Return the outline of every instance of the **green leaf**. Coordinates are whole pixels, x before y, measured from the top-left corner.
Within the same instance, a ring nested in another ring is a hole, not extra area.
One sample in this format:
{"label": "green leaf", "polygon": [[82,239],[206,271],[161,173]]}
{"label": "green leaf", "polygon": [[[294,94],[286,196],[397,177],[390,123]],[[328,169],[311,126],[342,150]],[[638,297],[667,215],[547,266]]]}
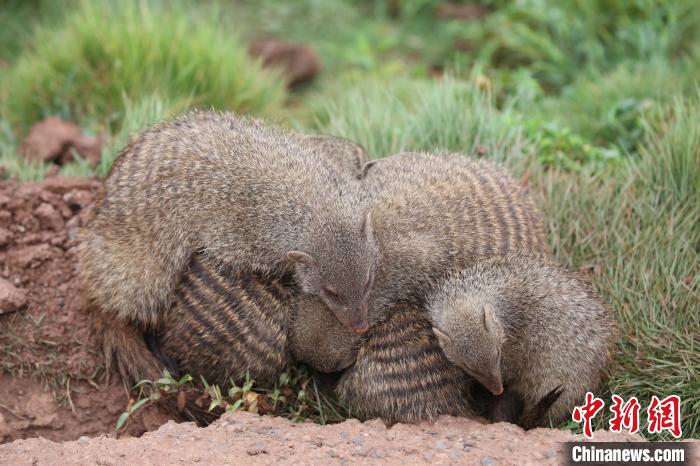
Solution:
{"label": "green leaf", "polygon": [[139,400],[129,409],[129,413],[133,414],[145,404],[152,400],[149,398],[146,398]]}
{"label": "green leaf", "polygon": [[238,399],[234,404],[230,405],[227,409],[229,411],[237,411],[243,405],[244,401],[243,399]]}
{"label": "green leaf", "polygon": [[116,430],[117,430],[121,429],[129,417],[130,413],[127,411],[121,414],[118,419],[116,425]]}
{"label": "green leaf", "polygon": [[215,399],[214,401],[213,399],[208,409],[208,411],[211,411],[215,408],[222,405],[220,401]]}

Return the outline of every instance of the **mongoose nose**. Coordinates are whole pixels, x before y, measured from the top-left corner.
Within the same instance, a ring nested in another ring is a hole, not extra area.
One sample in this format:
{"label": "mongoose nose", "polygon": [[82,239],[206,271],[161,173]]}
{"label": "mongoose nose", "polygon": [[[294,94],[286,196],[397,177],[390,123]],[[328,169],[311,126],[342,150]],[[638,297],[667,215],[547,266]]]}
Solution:
{"label": "mongoose nose", "polygon": [[491,391],[492,391],[493,394],[497,396],[502,394],[504,390],[502,385],[497,386],[499,387],[493,387]]}
{"label": "mongoose nose", "polygon": [[367,332],[369,328],[369,325],[366,323],[361,324],[363,325],[357,326],[353,326],[352,329],[354,333],[359,334],[363,334]]}

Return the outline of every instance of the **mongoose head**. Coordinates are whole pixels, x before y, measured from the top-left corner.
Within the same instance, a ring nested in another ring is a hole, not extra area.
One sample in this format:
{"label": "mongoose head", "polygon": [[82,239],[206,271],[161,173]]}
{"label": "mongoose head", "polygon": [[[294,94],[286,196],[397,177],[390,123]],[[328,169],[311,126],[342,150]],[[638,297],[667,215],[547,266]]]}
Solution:
{"label": "mongoose head", "polygon": [[504,339],[504,332],[495,308],[491,303],[477,300],[458,299],[455,303],[443,302],[438,304],[434,303],[430,309],[433,322],[433,331],[443,352],[449,361],[462,369],[477,380],[485,387],[495,395],[503,394],[503,385],[501,373],[501,350]]}
{"label": "mongoose head", "polygon": [[364,217],[363,221],[352,226],[351,222],[338,222],[327,226],[326,230],[319,233],[310,251],[289,251],[286,256],[294,265],[295,276],[302,290],[306,293],[318,296],[342,323],[358,334],[368,331],[368,301],[374,282],[378,251],[372,230],[371,214],[367,213]]}
{"label": "mongoose head", "polygon": [[310,295],[301,295],[296,301],[292,312],[288,329],[289,346],[293,355],[298,361],[308,364],[316,370],[323,372],[335,372],[343,370],[355,362],[359,348],[363,338],[359,335],[349,330],[345,325],[341,324],[335,315],[318,297]]}

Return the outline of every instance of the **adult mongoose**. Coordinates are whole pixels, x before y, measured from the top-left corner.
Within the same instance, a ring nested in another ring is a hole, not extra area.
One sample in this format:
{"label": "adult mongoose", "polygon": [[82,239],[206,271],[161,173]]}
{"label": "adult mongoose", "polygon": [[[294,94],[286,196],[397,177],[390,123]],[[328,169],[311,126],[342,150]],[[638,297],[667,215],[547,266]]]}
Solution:
{"label": "adult mongoose", "polygon": [[431,329],[431,323],[425,311],[410,305],[397,304],[388,311],[382,322],[372,326],[364,337],[354,364],[344,371],[336,389],[337,394],[350,406],[352,415],[364,419],[380,417],[387,423],[431,421],[441,414],[460,416],[473,414],[470,404],[470,388],[474,380],[445,358]]}
{"label": "adult mongoose", "polygon": [[[102,337],[108,365],[115,359],[122,378],[129,387],[143,379],[154,380],[160,377],[166,368],[174,373],[201,376],[212,383],[225,384],[231,378],[238,379],[247,373],[261,381],[276,379],[288,359],[287,342],[287,318],[299,291],[290,281],[290,274],[243,272],[221,265],[218,260],[197,252],[192,257],[179,280],[171,298],[171,307],[155,328],[149,328],[145,333],[141,322],[130,323],[99,312],[92,312],[98,332]],[[323,158],[335,167],[341,176],[356,180],[368,157],[363,148],[349,140],[327,135],[312,135],[292,134],[309,146],[316,157]],[[232,339],[250,339],[251,333],[259,330],[267,337],[259,344],[266,350],[257,355],[242,340],[232,345]],[[273,322],[271,327],[259,329],[260,322]],[[328,310],[320,304],[319,309]]]}
{"label": "adult mongoose", "polygon": [[253,270],[262,273],[292,272],[301,289],[330,307],[345,325],[359,332],[367,330],[367,301],[376,262],[377,249],[361,191],[330,162],[319,156],[313,142],[257,120],[226,113],[198,111],[157,125],[132,139],[112,168],[94,210],[94,216],[80,236],[79,256],[89,299],[103,312],[145,328],[155,328],[172,302],[174,288],[196,249],[241,272]]}
{"label": "adult mongoose", "polygon": [[[371,163],[363,172],[362,185],[371,197],[371,212],[374,235],[380,251],[374,286],[370,297],[369,316],[372,323],[381,322],[384,312],[396,302],[410,302],[421,308],[424,295],[450,271],[458,271],[479,259],[497,254],[516,253],[543,255],[548,254],[540,215],[525,188],[495,164],[457,154],[432,154],[404,153]],[[320,370],[338,370],[350,364],[362,338],[346,330],[340,322],[320,309],[317,303],[301,295],[299,303],[299,313],[290,329],[290,342],[297,357]]]}
{"label": "adult mongoose", "polygon": [[553,403],[539,424],[557,425],[569,417],[574,404],[580,401],[587,391],[595,391],[604,378],[610,362],[615,326],[611,311],[579,277],[542,258],[519,255],[509,255],[479,261],[446,279],[427,299],[427,306],[436,336],[447,358],[476,379],[495,395],[501,395],[505,389],[511,396],[502,395],[503,403],[495,402],[492,418],[518,423],[518,418],[510,418],[513,399],[522,399],[522,413],[529,413],[543,398],[555,396]]}

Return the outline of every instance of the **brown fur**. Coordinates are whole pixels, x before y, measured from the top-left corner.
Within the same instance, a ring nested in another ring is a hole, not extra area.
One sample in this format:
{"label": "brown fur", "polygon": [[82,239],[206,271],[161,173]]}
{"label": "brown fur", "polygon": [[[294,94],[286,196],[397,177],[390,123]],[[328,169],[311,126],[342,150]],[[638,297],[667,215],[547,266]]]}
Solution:
{"label": "brown fur", "polygon": [[208,258],[195,255],[175,292],[174,305],[167,314],[167,322],[158,336],[159,351],[172,362],[180,373],[187,373],[196,377],[202,376],[210,383],[226,386],[231,379],[238,383],[245,379],[246,374],[263,384],[275,382],[291,360],[287,343],[287,327],[292,297],[288,282],[290,278],[265,277],[254,274],[238,274],[225,268]]}
{"label": "brown fur", "polygon": [[372,327],[365,337],[359,350],[355,364],[344,372],[337,388],[338,396],[349,404],[353,415],[363,419],[379,417],[389,424],[400,422],[417,422],[435,419],[438,415],[445,414],[461,416],[471,414],[469,391],[472,380],[445,358],[431,330],[431,325],[424,310],[404,305],[397,305],[388,312],[384,321]]}
{"label": "brown fur", "polygon": [[[104,349],[109,363],[115,359],[123,381],[130,386],[141,380],[157,380],[166,368],[175,373],[200,375],[212,383],[226,384],[230,378],[239,379],[248,371],[258,380],[267,381],[275,379],[288,359],[286,347],[286,319],[293,304],[287,288],[290,277],[271,274],[241,273],[197,252],[191,259],[172,294],[171,307],[155,328],[148,329],[148,346],[144,339],[144,322],[126,322],[98,309],[92,312],[97,326],[95,331],[103,336]],[[324,159],[338,170],[338,175],[355,180],[368,157],[363,149],[348,140],[325,135],[292,135],[302,141],[314,158]],[[205,424],[214,418],[188,402],[189,419]],[[258,332],[267,336],[255,346],[251,332]],[[175,404],[170,403],[171,411],[175,412]],[[262,322],[271,324],[263,327]]]}
{"label": "brown fur", "polygon": [[[553,391],[561,392],[536,425],[556,425],[568,418],[574,405],[582,399],[586,391],[595,391],[605,378],[610,361],[615,328],[612,312],[579,277],[541,258],[522,256],[507,256],[480,261],[447,279],[428,299],[428,309],[442,348],[448,359],[466,371],[495,393],[504,387],[503,404],[519,398],[523,401],[522,413],[527,414]],[[503,414],[512,410],[499,405],[497,400],[494,410],[496,420],[521,421]]]}
{"label": "brown fur", "polygon": [[[174,288],[196,249],[243,273],[252,270],[268,273],[291,272],[305,293],[321,297],[349,327],[366,328],[366,281],[373,272],[376,259],[376,248],[365,212],[364,197],[356,183],[320,155],[312,140],[268,126],[257,120],[224,113],[194,112],[149,129],[133,139],[115,164],[105,184],[93,218],[80,235],[79,256],[89,298],[102,312],[145,328],[156,328],[172,302]],[[333,288],[337,296],[330,298],[324,293]]]}
{"label": "brown fur", "polygon": [[[405,153],[370,163],[363,171],[363,186],[371,196],[373,232],[381,252],[368,312],[371,323],[381,322],[385,311],[396,302],[410,302],[418,306],[423,306],[423,298],[449,271],[458,271],[481,258],[507,253],[548,254],[541,218],[525,188],[492,163],[456,154],[425,154]],[[303,314],[294,319],[291,341],[294,353],[302,360],[321,370],[340,369],[347,365],[360,345],[361,337],[346,330],[338,321],[305,296],[301,296],[299,307]]]}

